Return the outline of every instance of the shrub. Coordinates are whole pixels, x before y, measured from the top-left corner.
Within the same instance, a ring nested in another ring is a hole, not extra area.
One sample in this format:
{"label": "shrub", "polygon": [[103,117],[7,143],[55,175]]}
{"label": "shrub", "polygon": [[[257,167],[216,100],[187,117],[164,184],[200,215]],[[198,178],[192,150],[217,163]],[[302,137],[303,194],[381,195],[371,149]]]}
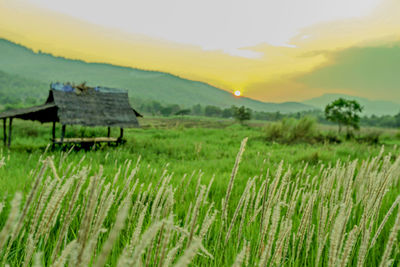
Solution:
{"label": "shrub", "polygon": [[316,142],[318,134],[316,127],[316,120],[311,117],[304,117],[298,120],[291,118],[286,118],[279,122],[269,124],[265,129],[266,139],[270,141],[274,141],[286,143],[311,142]]}
{"label": "shrub", "polygon": [[333,143],[340,144],[342,141],[340,137],[335,133],[331,131],[330,131],[323,136],[321,134],[320,139],[321,141],[329,143]]}
{"label": "shrub", "polygon": [[357,138],[355,139],[359,142],[362,143],[375,144],[379,144],[380,142],[380,138],[382,134],[382,132],[376,131],[371,131],[373,132],[369,132],[364,135]]}
{"label": "shrub", "polygon": [[395,136],[396,139],[400,139],[400,131],[398,131]]}
{"label": "shrub", "polygon": [[316,122],[315,118],[311,117],[303,117],[293,125],[295,126],[292,133],[291,132],[293,141],[300,140],[310,140],[314,138],[316,136],[317,132],[316,126]]}
{"label": "shrub", "polygon": [[268,124],[265,129],[266,135],[267,140],[271,140],[269,141],[280,139],[283,137],[283,133],[282,128],[283,130],[282,123],[283,122],[277,122]]}

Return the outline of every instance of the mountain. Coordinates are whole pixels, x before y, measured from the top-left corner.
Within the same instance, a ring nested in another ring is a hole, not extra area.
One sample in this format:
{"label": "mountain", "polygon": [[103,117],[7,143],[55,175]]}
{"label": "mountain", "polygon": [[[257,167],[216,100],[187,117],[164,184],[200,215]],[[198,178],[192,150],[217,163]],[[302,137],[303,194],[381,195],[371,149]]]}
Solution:
{"label": "mountain", "polygon": [[22,77],[18,75],[9,74],[2,71],[0,71],[0,105],[5,105],[7,104],[14,105],[22,102],[26,104],[37,104],[43,101],[47,96],[47,92],[42,88],[47,88],[48,84],[31,79]]}
{"label": "mountain", "polygon": [[320,109],[324,109],[326,105],[335,100],[339,98],[342,98],[351,100],[355,100],[361,104],[364,108],[363,113],[365,115],[394,115],[400,113],[400,104],[388,101],[372,100],[365,98],[353,96],[342,94],[325,94],[321,96],[301,102],[307,105],[313,106]]}
{"label": "mountain", "polygon": [[[239,106],[243,105],[257,111],[289,113],[313,109],[314,108],[302,103],[289,102],[283,103],[267,103],[244,97],[236,98],[230,93],[205,83],[181,78],[167,73],[143,70],[100,63],[90,63],[58,57],[40,52],[36,53],[27,48],[0,38],[0,77],[11,79],[4,84],[15,84],[8,89],[9,94],[25,96],[46,96],[49,87],[49,83],[54,81],[80,83],[84,81],[93,86],[99,85],[107,87],[122,88],[127,89],[134,105],[134,99],[155,100],[167,104],[178,104],[184,107],[189,107],[196,104],[226,107],[233,105]],[[27,92],[24,88],[20,88],[12,81],[21,82],[25,85],[30,82],[35,85]],[[7,88],[0,88],[0,99],[7,92]]]}

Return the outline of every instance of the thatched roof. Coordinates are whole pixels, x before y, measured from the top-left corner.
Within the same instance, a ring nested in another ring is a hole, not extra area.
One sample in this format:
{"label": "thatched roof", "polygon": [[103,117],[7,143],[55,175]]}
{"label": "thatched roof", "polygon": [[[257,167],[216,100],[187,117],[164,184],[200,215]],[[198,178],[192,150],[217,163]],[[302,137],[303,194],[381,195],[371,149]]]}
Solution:
{"label": "thatched roof", "polygon": [[9,118],[18,118],[28,120],[37,120],[43,122],[59,121],[58,120],[56,115],[57,113],[57,108],[55,104],[53,103],[45,103],[47,104],[25,108],[9,110],[8,110],[4,112],[0,113],[0,119]]}
{"label": "thatched roof", "polygon": [[63,124],[68,125],[99,126],[121,127],[122,128],[139,127],[137,116],[142,116],[130,106],[127,91],[100,87],[91,88],[84,85],[74,86],[68,84],[52,83],[47,101],[44,105],[23,109],[12,110],[0,113],[0,119],[12,117],[31,120],[36,120],[42,122],[57,121]]}

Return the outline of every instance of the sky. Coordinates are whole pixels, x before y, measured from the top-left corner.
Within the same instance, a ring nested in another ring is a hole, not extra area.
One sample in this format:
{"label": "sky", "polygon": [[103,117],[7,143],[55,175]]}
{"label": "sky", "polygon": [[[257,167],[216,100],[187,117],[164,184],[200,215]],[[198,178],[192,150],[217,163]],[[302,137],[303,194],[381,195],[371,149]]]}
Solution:
{"label": "sky", "polygon": [[168,72],[185,78],[202,81],[231,92],[238,90],[245,96],[265,101],[299,101],[329,93],[342,93],[374,99],[390,100],[400,102],[400,76],[396,73],[400,66],[400,0],[282,0],[278,1],[258,0],[151,0],[144,1],[132,0],[97,1],[91,0],[0,0],[0,37],[39,50],[61,56],[93,62],[103,62],[144,69]]}

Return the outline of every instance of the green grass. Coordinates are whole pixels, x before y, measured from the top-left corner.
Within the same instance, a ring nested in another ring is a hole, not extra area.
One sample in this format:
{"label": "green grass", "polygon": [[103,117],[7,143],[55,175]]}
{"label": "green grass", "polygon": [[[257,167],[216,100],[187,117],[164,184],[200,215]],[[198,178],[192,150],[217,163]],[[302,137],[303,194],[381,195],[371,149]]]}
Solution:
{"label": "green grass", "polygon": [[[95,169],[100,165],[104,166],[106,174],[115,173],[115,161],[136,160],[140,155],[143,166],[150,165],[152,169],[161,170],[168,164],[170,170],[174,172],[174,177],[178,180],[184,173],[190,173],[194,170],[200,170],[205,173],[205,180],[209,179],[215,174],[218,178],[217,183],[224,187],[228,180],[240,142],[244,137],[250,137],[243,160],[247,163],[242,166],[239,175],[239,183],[244,184],[248,178],[258,175],[261,169],[271,168],[273,171],[282,160],[295,169],[307,163],[314,164],[320,162],[326,164],[333,164],[339,159],[343,161],[358,159],[362,160],[378,154],[381,149],[381,145],[371,146],[350,142],[345,142],[339,145],[333,144],[290,144],[286,145],[267,141],[263,129],[263,123],[257,122],[249,123],[256,126],[242,126],[231,121],[208,118],[171,118],[167,119],[150,118],[141,120],[142,129],[125,129],[126,144],[117,148],[105,146],[94,151],[72,151],[69,156],[70,161],[76,161],[85,155],[86,159]],[[0,188],[6,188],[0,194],[6,192],[13,193],[26,187],[26,174],[36,167],[39,159],[50,142],[51,134],[51,124],[42,124],[17,120],[13,124],[13,134],[12,147],[11,151],[3,150],[2,154],[7,158],[7,167],[0,169]],[[66,136],[106,136],[106,128],[85,128],[77,126],[68,126]],[[385,140],[387,144],[386,152],[391,152],[394,145],[400,144],[400,140],[387,136]],[[57,149],[47,151],[47,155],[53,156],[57,159],[61,156],[62,150]],[[120,130],[112,128],[112,135],[118,136]],[[55,134],[60,135],[60,126]]]}
{"label": "green grass", "polygon": [[[57,175],[64,178],[58,181],[60,187],[84,166],[89,167],[88,175],[84,176],[85,188],[89,187],[91,176],[99,173],[100,165],[104,169],[100,179],[105,183],[112,181],[119,168],[123,171],[114,188],[123,200],[128,195],[121,193],[126,188],[132,188],[133,182],[126,184],[126,177],[140,156],[140,168],[135,176],[145,188],[152,183],[152,189],[147,203],[153,206],[161,184],[168,177],[161,174],[165,171],[171,175],[170,187],[175,204],[171,207],[162,202],[162,210],[166,210],[166,215],[160,218],[152,217],[150,207],[145,217],[144,230],[149,228],[163,218],[167,220],[169,211],[174,215],[174,224],[190,231],[192,225],[183,223],[188,219],[193,220],[190,208],[195,203],[201,188],[198,184],[198,174],[202,173],[201,184],[207,186],[214,174],[215,179],[201,207],[196,225],[200,228],[212,201],[218,214],[202,244],[214,256],[214,260],[198,254],[193,260],[193,266],[231,266],[242,249],[244,240],[250,241],[249,266],[258,265],[263,257],[259,252],[260,223],[262,219],[258,215],[253,223],[250,219],[254,210],[250,209],[244,217],[246,224],[240,238],[238,220],[233,228],[231,240],[225,245],[219,241],[219,234],[224,237],[247,183],[252,183],[249,195],[256,197],[262,191],[264,180],[270,189],[274,183],[275,173],[283,161],[283,173],[290,169],[288,193],[289,199],[293,194],[295,188],[302,188],[301,195],[295,206],[295,212],[291,220],[292,226],[287,257],[280,262],[286,266],[314,266],[319,243],[316,233],[312,234],[311,225],[320,226],[320,205],[326,205],[332,217],[332,224],[341,218],[331,205],[348,208],[351,215],[344,229],[343,242],[355,225],[362,226],[363,214],[369,210],[366,202],[375,195],[364,190],[366,181],[360,180],[352,189],[353,206],[344,206],[347,180],[356,178],[347,173],[352,167],[347,164],[357,159],[356,173],[362,172],[361,162],[377,156],[382,149],[381,145],[369,145],[351,142],[339,144],[302,144],[284,145],[266,140],[264,125],[259,122],[250,122],[250,126],[236,124],[229,120],[181,118],[145,118],[140,121],[143,128],[125,130],[126,144],[115,148],[106,146],[93,151],[64,151],[59,148],[52,150],[46,148],[51,135],[51,125],[44,125],[16,120],[13,129],[13,141],[11,150],[1,150],[0,161],[4,158],[5,165],[0,168],[0,202],[10,202],[16,192],[22,192],[24,200],[30,191],[34,176],[29,174],[43,165],[43,160],[49,157],[54,161]],[[373,235],[399,193],[398,171],[383,192],[382,203],[370,223]],[[268,229],[264,246],[269,239],[278,241],[286,226],[284,218],[288,208],[284,195],[277,194],[278,190],[269,194],[266,201],[271,200],[270,215],[280,206],[280,219],[276,236],[271,233],[272,223]],[[378,239],[377,244],[367,253],[365,266],[377,266],[383,255],[391,229],[395,222],[395,216],[391,216]],[[232,190],[225,223],[221,220],[222,200],[225,196],[240,143],[246,136],[248,140]],[[107,260],[108,264],[115,266],[137,223],[137,215],[130,213],[128,222]],[[47,243],[40,236],[35,252],[45,252],[40,259],[41,263],[50,264],[50,256],[65,218],[61,216],[50,231]],[[73,220],[68,233],[68,241],[76,240],[83,218],[85,202],[90,194],[85,189],[79,199],[77,209],[81,211]],[[11,247],[8,261],[13,266],[20,266],[23,262],[27,237],[22,231],[19,242]],[[304,215],[312,194],[318,192],[320,187],[328,187],[329,183],[320,173],[321,168],[329,173],[326,179],[335,179],[332,187],[338,191],[319,192],[312,210],[312,216],[308,219]],[[308,220],[306,232],[311,248],[308,253],[300,248],[300,241],[292,241],[292,234],[300,232],[303,219]],[[78,127],[67,127],[67,135],[106,135],[106,128],[89,129]],[[399,155],[397,136],[388,132],[383,140],[386,144],[384,155]],[[124,202],[114,202],[104,222],[104,228],[111,230]],[[396,156],[388,156],[385,160],[379,157],[376,167],[377,175],[370,177],[366,174],[363,178],[378,182],[377,177],[394,162]],[[355,242],[349,265],[356,265],[364,231],[362,230]],[[156,247],[149,247],[142,258],[149,261],[151,267],[157,261]],[[107,232],[101,234],[92,261],[94,262],[108,236]],[[322,254],[320,264],[327,265],[329,257],[330,240]],[[41,188],[45,193],[55,175],[50,170],[46,173],[47,181]],[[0,214],[0,230],[4,225],[9,213],[9,203],[4,212]],[[65,214],[71,194],[67,194],[61,205],[61,213]],[[180,234],[176,233],[168,245],[169,249],[178,244]],[[284,176],[276,176],[277,186],[285,190]],[[335,225],[330,225],[326,230],[331,241]],[[35,201],[28,213],[33,216],[39,201]],[[399,254],[397,250],[394,254],[394,264],[399,264]],[[335,166],[338,160],[344,163],[340,166],[329,170],[328,165]],[[156,236],[162,241],[167,237],[164,231]],[[133,200],[138,196],[140,188],[133,191]],[[346,171],[341,175],[335,175],[335,170]],[[112,133],[115,137],[119,132],[115,128]],[[183,247],[177,260],[185,253]],[[302,174],[305,165],[309,165],[307,171]],[[277,242],[270,250],[276,251]],[[157,247],[157,238],[151,243]],[[182,177],[186,174],[186,179],[182,185]],[[366,197],[358,202],[359,195]],[[267,173],[271,173],[269,179],[265,180]],[[185,238],[184,248],[189,245]],[[84,156],[81,166],[77,166]],[[337,193],[337,199],[331,199]]]}

